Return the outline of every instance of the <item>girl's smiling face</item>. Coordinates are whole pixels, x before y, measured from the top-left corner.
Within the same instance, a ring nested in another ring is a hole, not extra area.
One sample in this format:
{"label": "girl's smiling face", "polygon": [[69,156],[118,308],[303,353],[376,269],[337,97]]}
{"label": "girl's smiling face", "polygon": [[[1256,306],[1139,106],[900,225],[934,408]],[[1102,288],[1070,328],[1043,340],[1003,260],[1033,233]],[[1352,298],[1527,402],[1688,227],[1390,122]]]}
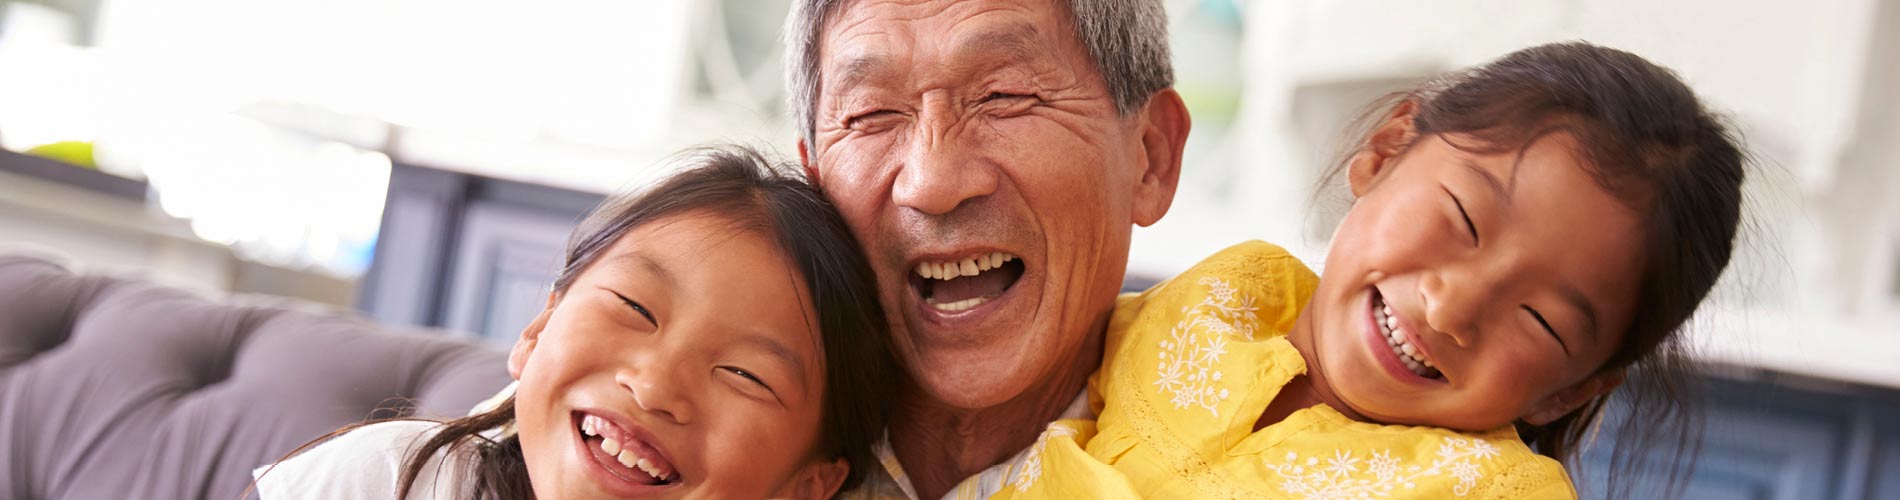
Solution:
{"label": "girl's smiling face", "polygon": [[693,212],[658,219],[628,231],[577,277],[526,330],[510,356],[510,372],[521,382],[516,397],[516,416],[523,454],[537,498],[704,498],[829,497],[849,467],[817,451],[824,396],[824,360],[804,283],[772,240],[716,214]]}
{"label": "girl's smiling face", "polygon": [[1331,242],[1319,288],[1290,340],[1305,354],[1319,398],[1359,420],[1477,430],[1494,428],[1521,418],[1538,425],[1568,413],[1621,382],[1621,371],[1599,372],[1631,322],[1643,256],[1640,214],[1604,187],[1572,152],[1573,137],[1563,131],[1546,135],[1522,150],[1490,154],[1462,150],[1453,144],[1473,145],[1475,140],[1457,135],[1412,137],[1410,107],[1401,106],[1346,168],[1356,200]]}

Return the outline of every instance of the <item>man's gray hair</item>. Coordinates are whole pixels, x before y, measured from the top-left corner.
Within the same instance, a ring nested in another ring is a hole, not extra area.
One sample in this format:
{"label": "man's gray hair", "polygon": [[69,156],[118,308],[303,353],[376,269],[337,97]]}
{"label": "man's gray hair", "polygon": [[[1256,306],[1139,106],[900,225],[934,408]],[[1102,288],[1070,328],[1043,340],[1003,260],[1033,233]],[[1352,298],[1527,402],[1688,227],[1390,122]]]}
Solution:
{"label": "man's gray hair", "polygon": [[[1153,93],[1174,85],[1168,39],[1166,14],[1161,0],[1056,0],[1067,4],[1077,37],[1092,58],[1096,68],[1102,75],[1119,113],[1126,116],[1141,108]],[[816,159],[815,123],[820,85],[819,41],[827,21],[846,0],[796,0],[785,29],[786,61],[789,109],[810,154]]]}

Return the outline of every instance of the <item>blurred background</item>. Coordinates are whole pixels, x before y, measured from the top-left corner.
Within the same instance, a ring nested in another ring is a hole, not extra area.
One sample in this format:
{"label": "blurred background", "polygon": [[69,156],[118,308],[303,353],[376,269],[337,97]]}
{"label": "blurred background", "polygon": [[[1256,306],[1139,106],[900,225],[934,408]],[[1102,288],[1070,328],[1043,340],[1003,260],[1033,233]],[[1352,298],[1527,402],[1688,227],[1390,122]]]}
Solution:
{"label": "blurred background", "polygon": [[[779,36],[786,0],[627,1],[315,0],[0,0],[0,249],[58,254],[90,269],[137,273],[211,293],[268,293],[353,308],[384,323],[431,326],[508,343],[539,309],[568,229],[601,195],[650,181],[670,152],[707,141],[738,141],[793,155],[794,134],[785,111]],[[1433,2],[1168,0],[1178,85],[1195,119],[1180,195],[1163,223],[1136,231],[1130,278],[1163,278],[1234,242],[1254,237],[1282,244],[1317,266],[1341,206],[1318,178],[1340,151],[1343,129],[1377,96],[1534,44],[1579,39],[1629,50],[1673,68],[1740,129],[1759,165],[1750,179],[1750,228],[1735,265],[1696,323],[1694,344],[1713,367],[1710,432],[1692,494],[1709,498],[1895,498],[1900,496],[1900,240],[1900,3],[1892,0]]]}

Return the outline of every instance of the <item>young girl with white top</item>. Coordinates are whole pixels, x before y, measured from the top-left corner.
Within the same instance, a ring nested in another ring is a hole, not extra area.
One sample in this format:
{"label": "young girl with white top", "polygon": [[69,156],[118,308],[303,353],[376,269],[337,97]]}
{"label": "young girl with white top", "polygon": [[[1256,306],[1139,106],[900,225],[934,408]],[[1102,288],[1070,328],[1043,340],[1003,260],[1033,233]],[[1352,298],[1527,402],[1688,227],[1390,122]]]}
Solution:
{"label": "young girl with white top", "polygon": [[822,195],[791,170],[770,164],[758,152],[720,147],[692,154],[689,168],[632,196],[614,196],[597,208],[574,232],[545,308],[522,333],[507,362],[518,389],[492,410],[448,422],[400,420],[356,426],[257,473],[257,488],[264,499],[436,498],[565,499],[588,498],[828,498],[872,468],[869,449],[882,430],[897,372],[886,348],[888,325],[876,299],[872,274],[850,232]]}

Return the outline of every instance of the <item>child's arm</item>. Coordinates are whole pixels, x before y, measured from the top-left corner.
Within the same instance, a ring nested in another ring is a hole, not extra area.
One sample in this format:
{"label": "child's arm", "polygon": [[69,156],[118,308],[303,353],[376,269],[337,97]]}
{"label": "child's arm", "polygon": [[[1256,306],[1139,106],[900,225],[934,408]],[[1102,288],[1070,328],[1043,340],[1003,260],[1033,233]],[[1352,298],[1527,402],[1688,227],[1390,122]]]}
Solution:
{"label": "child's arm", "polygon": [[[280,462],[259,467],[253,471],[259,498],[267,500],[306,499],[387,499],[397,497],[397,480],[410,450],[428,436],[440,424],[423,421],[393,421],[367,425],[344,433]],[[411,498],[433,498],[425,484],[437,475],[441,461],[432,459],[419,476]]]}

